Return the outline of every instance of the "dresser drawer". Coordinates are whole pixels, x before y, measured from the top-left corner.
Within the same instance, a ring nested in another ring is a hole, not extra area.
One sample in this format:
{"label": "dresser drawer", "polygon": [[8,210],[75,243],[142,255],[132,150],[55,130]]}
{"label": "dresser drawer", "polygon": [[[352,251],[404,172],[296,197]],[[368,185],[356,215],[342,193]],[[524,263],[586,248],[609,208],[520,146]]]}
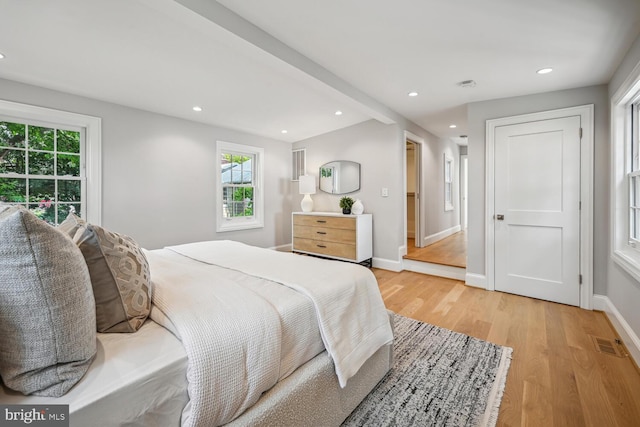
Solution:
{"label": "dresser drawer", "polygon": [[356,226],[356,220],[352,217],[321,216],[309,215],[294,215],[293,220],[293,225],[310,226],[316,226],[330,228],[355,230]]}
{"label": "dresser drawer", "polygon": [[372,214],[350,215],[345,215],[335,212],[320,212],[316,213],[292,213],[292,241],[293,251],[360,263],[366,263],[371,267],[372,259]]}
{"label": "dresser drawer", "polygon": [[356,246],[352,244],[339,243],[335,242],[321,241],[297,237],[293,239],[293,247],[294,251],[308,252],[323,255],[348,259],[352,260],[356,260]]}
{"label": "dresser drawer", "polygon": [[316,226],[294,225],[294,237],[323,241],[327,241],[343,243],[349,243],[353,244],[356,240],[356,231],[352,229],[345,229],[331,228]]}

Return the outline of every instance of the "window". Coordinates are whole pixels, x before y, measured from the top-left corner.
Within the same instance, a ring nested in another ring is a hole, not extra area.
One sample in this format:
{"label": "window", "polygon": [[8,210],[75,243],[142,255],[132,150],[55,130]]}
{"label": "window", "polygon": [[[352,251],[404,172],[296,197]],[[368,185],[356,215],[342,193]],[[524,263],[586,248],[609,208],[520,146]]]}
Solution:
{"label": "window", "polygon": [[612,258],[631,275],[640,280],[640,123],[640,63],[612,97],[612,117],[611,121],[612,131],[612,171],[613,175],[612,190],[614,201],[612,213]]}
{"label": "window", "polygon": [[444,201],[445,211],[450,211],[454,209],[453,202],[453,159],[449,157],[445,153],[444,158]]}
{"label": "window", "polygon": [[639,116],[638,111],[640,107],[640,102],[633,102],[628,110],[630,125],[630,130],[629,143],[630,153],[628,179],[629,191],[629,206],[630,210],[629,223],[629,234],[630,244],[640,249],[640,174],[639,131],[638,120]]}
{"label": "window", "polygon": [[98,225],[101,219],[100,162],[100,119],[80,115],[4,101],[0,101],[0,202],[24,205],[37,216],[53,225],[60,224],[71,210]]}
{"label": "window", "polygon": [[228,231],[263,227],[264,210],[262,192],[262,169],[263,149],[254,147],[218,141],[217,150],[217,171],[218,181],[217,202],[218,219],[217,232]]}

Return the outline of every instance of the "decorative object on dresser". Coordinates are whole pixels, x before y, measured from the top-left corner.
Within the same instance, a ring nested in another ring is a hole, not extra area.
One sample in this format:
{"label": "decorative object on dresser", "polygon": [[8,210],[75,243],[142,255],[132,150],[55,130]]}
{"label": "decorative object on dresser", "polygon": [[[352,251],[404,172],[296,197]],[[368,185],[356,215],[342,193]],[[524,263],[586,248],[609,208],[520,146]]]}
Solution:
{"label": "decorative object on dresser", "polygon": [[359,215],[363,213],[364,211],[364,207],[360,199],[356,199],[351,208],[351,213],[355,215]]}
{"label": "decorative object on dresser", "polygon": [[293,252],[296,252],[358,263],[371,267],[372,263],[372,214],[366,214],[348,216],[331,212],[316,212],[312,214],[300,212],[295,212],[292,219],[293,229]]}
{"label": "decorative object on dresser", "polygon": [[340,199],[339,203],[339,207],[342,209],[342,213],[345,214],[350,214],[351,212],[351,208],[354,202],[354,201],[351,197],[345,196]]}
{"label": "decorative object on dresser", "polygon": [[301,206],[303,212],[313,212],[313,201],[310,196],[310,194],[315,194],[316,190],[315,177],[311,175],[301,175],[299,178],[299,193],[304,194],[304,198],[302,199]]}

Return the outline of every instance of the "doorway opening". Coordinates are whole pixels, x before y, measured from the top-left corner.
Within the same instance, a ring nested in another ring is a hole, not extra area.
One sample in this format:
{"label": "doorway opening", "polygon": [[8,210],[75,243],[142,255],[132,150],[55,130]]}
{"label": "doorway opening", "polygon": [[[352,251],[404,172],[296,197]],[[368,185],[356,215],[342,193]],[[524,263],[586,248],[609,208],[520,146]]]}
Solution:
{"label": "doorway opening", "polygon": [[414,248],[418,248],[422,247],[422,242],[420,230],[421,216],[421,205],[420,201],[421,197],[420,175],[421,169],[421,145],[407,138],[406,143],[406,219],[407,252]]}
{"label": "doorway opening", "polygon": [[[402,259],[403,269],[433,275],[461,280],[465,280],[467,247],[466,232],[458,221],[454,227],[431,234],[428,233],[428,213],[440,208],[441,198],[433,199],[428,198],[426,194],[437,194],[442,186],[440,179],[444,179],[444,163],[439,162],[433,165],[434,171],[425,170],[421,153],[424,141],[416,142],[410,133],[405,132],[405,186],[406,190],[405,219],[405,245]],[[453,174],[453,193],[455,210],[451,212],[460,220],[459,214],[460,184],[459,180],[463,178],[460,170],[462,162],[460,154],[465,154],[465,167],[466,165],[466,153],[460,150],[457,154],[451,153],[455,167]],[[434,176],[426,182],[424,176]],[[464,177],[466,183],[466,173]]]}
{"label": "doorway opening", "polygon": [[468,225],[468,154],[461,154],[460,157],[460,217],[461,231],[466,232]]}

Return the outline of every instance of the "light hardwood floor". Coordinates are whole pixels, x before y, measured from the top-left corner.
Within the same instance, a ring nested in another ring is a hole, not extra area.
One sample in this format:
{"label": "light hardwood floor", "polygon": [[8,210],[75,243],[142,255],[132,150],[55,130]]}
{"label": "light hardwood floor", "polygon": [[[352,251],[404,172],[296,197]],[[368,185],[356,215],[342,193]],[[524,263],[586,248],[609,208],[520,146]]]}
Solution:
{"label": "light hardwood floor", "polygon": [[465,231],[461,231],[427,246],[420,248],[415,247],[414,239],[408,239],[407,246],[407,254],[403,258],[419,261],[445,265],[456,267],[466,268],[467,237]]}
{"label": "light hardwood floor", "polygon": [[597,352],[590,335],[613,340],[618,337],[603,313],[499,292],[491,292],[467,286],[459,281],[405,271],[398,273],[378,269],[374,269],[385,304],[390,309],[399,314],[512,348],[514,352],[500,409],[498,426],[584,426],[604,427],[613,426],[640,427],[640,373],[628,357],[622,358]]}

